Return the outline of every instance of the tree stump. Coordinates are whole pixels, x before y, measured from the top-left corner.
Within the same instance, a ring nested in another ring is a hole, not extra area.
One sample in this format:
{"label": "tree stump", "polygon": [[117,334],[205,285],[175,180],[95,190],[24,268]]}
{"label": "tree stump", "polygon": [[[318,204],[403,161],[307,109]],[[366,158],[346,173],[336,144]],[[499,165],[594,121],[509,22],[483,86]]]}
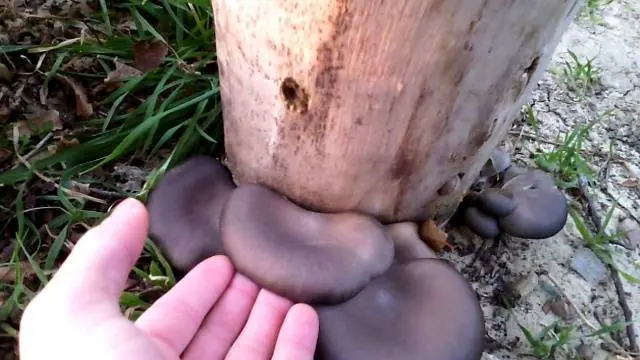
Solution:
{"label": "tree stump", "polygon": [[561,37],[583,2],[576,0],[394,0],[263,0],[259,1],[213,0],[227,163],[238,183],[259,183],[269,187],[308,209],[325,212],[355,210],[374,216],[385,223],[410,220],[443,219],[450,216],[494,149],[504,137],[545,69]]}

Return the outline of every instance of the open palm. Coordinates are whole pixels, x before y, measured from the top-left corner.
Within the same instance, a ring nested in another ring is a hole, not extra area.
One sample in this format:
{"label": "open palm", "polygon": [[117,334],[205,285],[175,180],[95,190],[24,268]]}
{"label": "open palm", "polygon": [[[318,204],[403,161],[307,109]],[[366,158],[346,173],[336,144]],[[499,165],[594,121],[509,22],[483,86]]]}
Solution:
{"label": "open palm", "polygon": [[259,287],[247,278],[236,272],[227,257],[217,256],[205,260],[191,271],[166,294],[157,301],[134,323],[125,318],[119,309],[118,300],[125,285],[128,274],[141,252],[148,227],[147,211],[140,202],[130,199],[120,204],[109,218],[83,236],[56,275],[28,306],[24,313],[20,328],[20,356],[22,360],[49,359],[306,359],[312,359],[318,334],[318,317],[311,307],[304,304],[296,304]]}

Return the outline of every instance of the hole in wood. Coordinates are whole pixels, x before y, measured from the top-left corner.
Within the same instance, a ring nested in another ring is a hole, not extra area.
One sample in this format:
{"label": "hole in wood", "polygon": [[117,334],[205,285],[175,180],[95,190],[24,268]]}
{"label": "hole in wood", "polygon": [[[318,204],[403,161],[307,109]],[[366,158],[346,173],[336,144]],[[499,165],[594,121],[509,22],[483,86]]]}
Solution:
{"label": "hole in wood", "polygon": [[454,193],[457,189],[460,183],[462,178],[464,175],[464,173],[460,173],[458,174],[447,181],[440,187],[438,191],[437,191],[440,196],[445,196]]}
{"label": "hole in wood", "polygon": [[540,58],[539,56],[536,56],[531,62],[529,66],[525,69],[525,72],[527,76],[527,82],[526,84],[528,85],[533,75],[536,71],[538,67]]}
{"label": "hole in wood", "polygon": [[308,106],[309,98],[307,93],[292,77],[288,77],[283,80],[281,87],[281,93],[285,101],[286,106],[288,110],[293,111],[300,113],[304,113],[308,110]]}

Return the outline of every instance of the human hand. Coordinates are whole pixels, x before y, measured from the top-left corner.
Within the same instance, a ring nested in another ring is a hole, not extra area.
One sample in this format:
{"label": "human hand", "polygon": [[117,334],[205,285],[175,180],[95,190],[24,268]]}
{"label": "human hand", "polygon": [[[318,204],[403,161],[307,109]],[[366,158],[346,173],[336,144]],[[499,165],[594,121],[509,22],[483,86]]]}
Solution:
{"label": "human hand", "polygon": [[221,256],[212,257],[199,264],[134,322],[129,321],[120,311],[118,301],[130,271],[142,251],[148,228],[148,217],[145,207],[137,200],[129,199],[121,203],[107,219],[84,235],[53,278],[25,309],[20,326],[19,347],[21,360],[52,359],[268,359],[313,359],[318,333],[318,317],[312,308],[304,304],[296,304],[259,287],[247,278],[235,272],[228,258]]}

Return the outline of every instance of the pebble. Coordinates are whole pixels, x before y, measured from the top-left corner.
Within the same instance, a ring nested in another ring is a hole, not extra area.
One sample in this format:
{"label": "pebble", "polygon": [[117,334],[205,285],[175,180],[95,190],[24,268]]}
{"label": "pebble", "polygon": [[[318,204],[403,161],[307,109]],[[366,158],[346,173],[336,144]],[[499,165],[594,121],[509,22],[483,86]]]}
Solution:
{"label": "pebble", "polygon": [[538,284],[538,276],[533,272],[531,272],[526,275],[519,278],[514,281],[506,283],[504,289],[505,294],[513,299],[517,301],[522,300],[535,290]]}
{"label": "pebble", "polygon": [[576,251],[571,261],[570,267],[588,282],[593,285],[597,285],[605,280],[608,275],[607,269],[603,262],[591,251],[588,249],[584,248]]}

